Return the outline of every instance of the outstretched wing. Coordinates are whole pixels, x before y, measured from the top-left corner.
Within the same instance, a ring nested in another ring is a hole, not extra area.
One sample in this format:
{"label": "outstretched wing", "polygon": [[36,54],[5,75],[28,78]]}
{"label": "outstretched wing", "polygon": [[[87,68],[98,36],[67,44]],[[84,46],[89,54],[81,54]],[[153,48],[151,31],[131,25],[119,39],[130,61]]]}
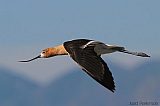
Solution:
{"label": "outstretched wing", "polygon": [[94,49],[94,45],[90,46],[87,46],[84,48],[81,47],[87,43],[91,41],[89,41],[80,39],[81,40],[77,40],[78,42],[82,41],[85,42],[82,46],[80,43],[77,43],[80,45],[74,45],[76,41],[74,39],[73,43],[72,41],[65,42],[64,45],[65,48],[70,55],[74,61],[75,61],[81,66],[83,70],[98,82],[113,92],[114,92],[115,88],[114,81],[112,75],[112,74],[109,69],[107,65],[102,58],[95,53]]}

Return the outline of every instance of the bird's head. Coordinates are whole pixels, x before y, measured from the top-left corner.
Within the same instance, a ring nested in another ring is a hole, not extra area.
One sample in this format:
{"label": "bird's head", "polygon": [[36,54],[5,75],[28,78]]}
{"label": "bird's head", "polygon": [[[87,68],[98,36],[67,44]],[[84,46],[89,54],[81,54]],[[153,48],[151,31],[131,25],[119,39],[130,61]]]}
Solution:
{"label": "bird's head", "polygon": [[41,51],[43,52],[40,53],[40,57],[43,58],[47,58],[52,57],[56,55],[55,49],[53,48],[47,48]]}
{"label": "bird's head", "polygon": [[19,61],[20,62],[29,62],[36,59],[41,58],[47,58],[52,57],[58,55],[56,53],[56,49],[54,48],[47,48],[43,50],[42,50],[40,54],[40,55],[37,56],[29,60]]}

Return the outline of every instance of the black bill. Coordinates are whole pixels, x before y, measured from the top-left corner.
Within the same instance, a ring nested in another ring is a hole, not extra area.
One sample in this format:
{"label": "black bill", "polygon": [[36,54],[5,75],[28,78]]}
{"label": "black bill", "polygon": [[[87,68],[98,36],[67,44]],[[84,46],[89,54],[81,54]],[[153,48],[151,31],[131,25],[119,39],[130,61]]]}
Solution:
{"label": "black bill", "polygon": [[19,61],[20,62],[29,62],[42,57],[41,56],[41,55],[38,56],[29,60]]}

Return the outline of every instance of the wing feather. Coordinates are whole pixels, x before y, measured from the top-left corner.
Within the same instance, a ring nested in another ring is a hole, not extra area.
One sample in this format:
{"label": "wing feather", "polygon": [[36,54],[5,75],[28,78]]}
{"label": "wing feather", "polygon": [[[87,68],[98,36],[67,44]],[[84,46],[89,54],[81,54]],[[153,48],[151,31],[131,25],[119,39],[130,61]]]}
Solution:
{"label": "wing feather", "polygon": [[[81,48],[81,46],[85,45],[85,42],[83,45],[79,46],[73,45],[71,41],[67,42],[65,42],[64,45],[65,48],[75,62],[77,62],[87,74],[88,74],[94,79],[105,87],[112,91],[113,93],[115,89],[114,80],[112,76],[112,74],[109,69],[107,65],[101,57],[96,54],[94,50],[94,46],[93,45],[91,46],[86,46],[85,48]],[[75,40],[74,43],[76,43]]]}

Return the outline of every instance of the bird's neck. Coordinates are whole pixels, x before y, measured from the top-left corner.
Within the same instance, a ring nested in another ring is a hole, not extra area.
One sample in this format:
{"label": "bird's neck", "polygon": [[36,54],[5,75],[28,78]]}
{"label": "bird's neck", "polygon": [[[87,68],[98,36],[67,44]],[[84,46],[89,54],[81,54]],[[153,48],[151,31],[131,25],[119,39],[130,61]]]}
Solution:
{"label": "bird's neck", "polygon": [[59,45],[52,48],[52,54],[55,55],[68,55],[68,53],[64,47],[63,45]]}

